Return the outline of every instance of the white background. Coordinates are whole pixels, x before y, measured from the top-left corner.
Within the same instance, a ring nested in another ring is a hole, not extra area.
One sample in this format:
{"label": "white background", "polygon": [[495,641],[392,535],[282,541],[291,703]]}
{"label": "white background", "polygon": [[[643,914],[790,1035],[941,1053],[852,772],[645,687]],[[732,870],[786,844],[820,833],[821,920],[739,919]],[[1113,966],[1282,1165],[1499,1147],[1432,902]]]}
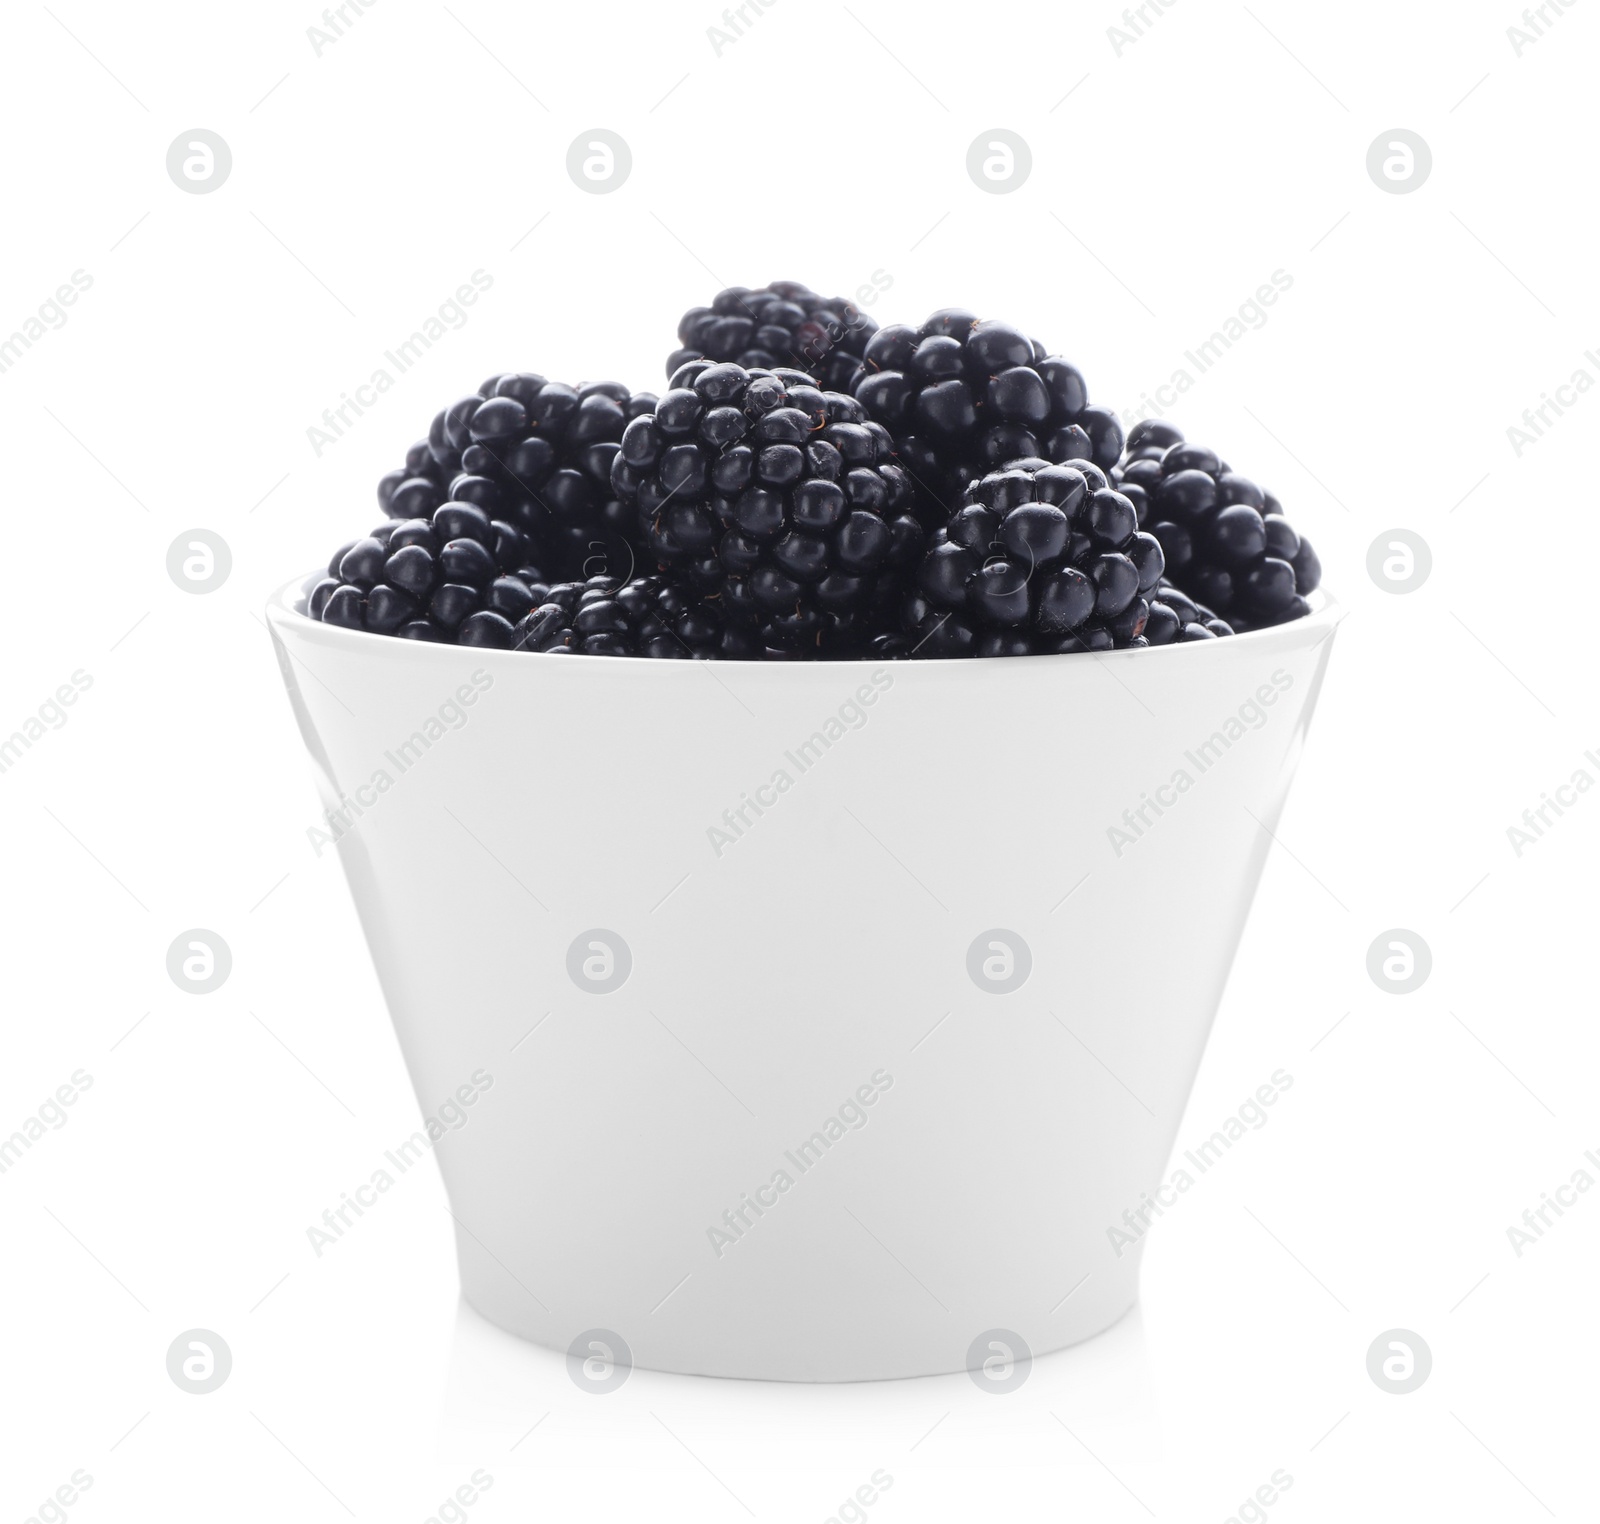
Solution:
{"label": "white background", "polygon": [[[877,1469],[893,1476],[873,1521],[978,1517],[1225,1520],[1278,1469],[1294,1481],[1262,1515],[1277,1520],[1592,1518],[1598,1195],[1585,1196],[1519,1259],[1505,1230],[1600,1150],[1592,944],[1598,799],[1590,793],[1518,858],[1506,830],[1600,746],[1592,677],[1595,395],[1587,394],[1518,457],[1506,431],[1600,346],[1592,284],[1593,10],[1547,11],[1549,36],[1515,51],[1511,3],[1308,7],[1181,0],[1117,54],[1112,3],[935,9],[905,0],[781,0],[717,55],[711,4],[555,6],[380,0],[317,56],[312,6],[62,2],[8,13],[1,332],[19,326],[77,269],[93,286],[0,380],[7,556],[0,732],[9,734],[81,668],[93,686],[1,779],[5,984],[0,1134],[22,1125],[79,1068],[94,1084],[0,1180],[0,1518],[25,1519],[80,1467],[94,1482],[64,1513],[75,1520],[424,1519],[479,1467],[494,1479],[465,1516],[824,1520]],[[559,1359],[459,1312],[445,1198],[430,1164],[319,1260],[304,1230],[414,1127],[417,1113],[335,858],[307,845],[316,797],[259,615],[268,592],[377,520],[372,486],[443,403],[507,368],[659,388],[678,313],[728,283],[793,278],[845,295],[883,271],[882,322],[957,303],[1021,323],[1085,369],[1095,399],[1132,407],[1278,269],[1293,286],[1171,413],[1280,495],[1347,611],[1309,745],[1181,1133],[1189,1147],[1282,1066],[1294,1089],[1150,1236],[1141,1309],[997,1400],[963,1376],[851,1388],[785,1388],[636,1374],[611,1397],[580,1395]],[[467,321],[318,459],[305,430],[478,268],[494,281]],[[215,995],[182,994],[165,973],[168,943],[190,926],[221,933],[235,966]],[[223,1335],[235,1368],[211,1396],[179,1392],[164,1370],[172,1338],[197,1326]],[[165,173],[168,144],[194,126],[225,137],[234,168],[214,194],[183,195]],[[633,174],[612,195],[583,194],[565,172],[567,145],[596,126],[628,140]],[[1366,974],[1368,944],[1394,926],[1427,940],[1434,971],[1414,995],[1384,994]],[[1030,143],[1032,176],[1010,195],[984,194],[965,173],[968,144],[998,126]],[[234,562],[221,590],[194,597],[166,575],[167,546],[195,526],[223,536]],[[1368,145],[1395,126],[1422,134],[1434,168],[1416,192],[1385,195],[1366,173]],[[1406,1397],[1379,1390],[1364,1367],[1371,1341],[1408,1327],[1432,1348],[1431,1378]],[[1396,526],[1427,540],[1434,570],[1420,590],[1395,597],[1367,574],[1368,545]]]}

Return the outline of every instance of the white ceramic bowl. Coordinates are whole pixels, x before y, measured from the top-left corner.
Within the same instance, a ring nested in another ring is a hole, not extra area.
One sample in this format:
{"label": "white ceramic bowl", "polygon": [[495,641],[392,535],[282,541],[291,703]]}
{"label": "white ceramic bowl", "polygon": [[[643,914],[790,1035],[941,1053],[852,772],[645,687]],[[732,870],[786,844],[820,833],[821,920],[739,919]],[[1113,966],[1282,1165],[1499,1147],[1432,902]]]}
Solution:
{"label": "white ceramic bowl", "polygon": [[419,644],[322,625],[294,610],[296,587],[268,608],[272,635],[326,811],[314,835],[335,838],[450,1197],[465,1297],[495,1324],[561,1351],[604,1345],[646,1369],[826,1382],[942,1373],[1072,1344],[1107,1328],[1135,1302],[1146,1198],[1161,1178],[1321,685],[1336,613],[1326,598],[1301,622],[1221,641],[1095,656],[878,663],[710,663],[562,657]]}

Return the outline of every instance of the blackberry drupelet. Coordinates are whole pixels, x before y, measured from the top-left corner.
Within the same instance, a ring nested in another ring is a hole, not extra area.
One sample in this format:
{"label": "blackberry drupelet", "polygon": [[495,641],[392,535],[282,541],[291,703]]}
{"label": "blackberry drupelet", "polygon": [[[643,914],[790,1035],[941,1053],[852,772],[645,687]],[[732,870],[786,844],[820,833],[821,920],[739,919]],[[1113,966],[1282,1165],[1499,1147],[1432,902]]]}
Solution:
{"label": "blackberry drupelet", "polygon": [[708,659],[760,659],[764,650],[755,632],[728,623],[720,609],[671,577],[640,577],[623,584],[604,576],[550,587],[541,603],[518,623],[513,644],[516,649],[577,654]]}
{"label": "blackberry drupelet", "polygon": [[968,485],[1009,461],[1033,456],[1055,461],[1089,459],[1106,471],[1115,465],[1124,445],[1121,426],[1113,411],[1089,404],[1085,379],[1075,367],[1014,327],[957,308],[935,312],[919,329],[897,324],[880,328],[865,346],[863,366],[852,388],[873,419],[890,429],[900,461],[916,483],[920,513],[930,529],[940,527],[959,508]]}
{"label": "blackberry drupelet", "polygon": [[895,626],[903,578],[922,550],[922,529],[908,513],[913,491],[904,472],[893,462],[890,435],[849,395],[824,391],[806,374],[790,369],[753,369],[698,359],[680,367],[654,411],[634,419],[625,431],[611,480],[619,499],[633,506],[647,555],[662,569],[717,603],[729,624],[757,633],[766,647],[792,653],[847,652]]}
{"label": "blackberry drupelet", "polygon": [[685,313],[677,329],[681,347],[667,361],[667,374],[671,378],[685,362],[698,359],[736,363],[748,370],[792,367],[811,374],[824,389],[845,392],[861,364],[865,345],[878,326],[846,298],[825,299],[798,282],[776,281],[759,290],[734,286],[719,293],[710,307],[696,307]]}
{"label": "blackberry drupelet", "polygon": [[1116,473],[1119,486],[1140,508],[1141,521],[1162,545],[1170,577],[1192,597],[1202,600],[1240,632],[1286,622],[1311,612],[1306,597],[1320,582],[1321,566],[1311,543],[1290,526],[1277,499],[1227,465],[1214,451],[1187,441],[1173,424],[1147,419],[1130,430],[1126,455]]}
{"label": "blackberry drupelet", "polygon": [[308,595],[308,614],[325,622],[376,633],[430,641],[510,648],[515,624],[546,598],[549,588],[540,569],[529,562],[530,538],[513,523],[492,519],[474,503],[454,499],[440,504],[429,516],[387,521],[334,553],[325,576]]}
{"label": "blackberry drupelet", "polygon": [[[1138,530],[1136,508],[1091,460],[1075,459],[1058,465],[1035,456],[1016,460],[970,484],[964,505],[935,537],[917,568],[914,588],[902,612],[912,656],[1004,656],[1117,649],[1171,641],[1199,618],[1186,599],[1181,610],[1153,602],[1163,585],[1164,556],[1155,538]],[[1157,606],[1157,641],[1145,633]]]}
{"label": "blackberry drupelet", "polygon": [[607,381],[574,388],[527,372],[491,377],[473,395],[460,399],[435,417],[427,440],[409,451],[405,476],[392,471],[379,483],[379,502],[396,519],[426,518],[449,500],[478,505],[489,518],[512,523],[529,536],[531,561],[552,578],[582,577],[601,570],[624,577],[632,570],[631,519],[610,490],[610,468],[628,420],[653,409],[656,398]]}

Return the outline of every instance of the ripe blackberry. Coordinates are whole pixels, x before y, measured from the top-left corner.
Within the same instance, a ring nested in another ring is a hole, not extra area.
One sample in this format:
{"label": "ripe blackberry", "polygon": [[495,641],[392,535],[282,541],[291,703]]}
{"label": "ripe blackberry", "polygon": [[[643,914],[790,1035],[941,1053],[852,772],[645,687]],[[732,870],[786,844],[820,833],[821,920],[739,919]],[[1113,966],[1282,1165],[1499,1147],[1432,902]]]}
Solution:
{"label": "ripe blackberry", "polygon": [[604,576],[550,587],[542,603],[517,623],[514,648],[546,652],[659,658],[758,659],[764,654],[760,639],[751,631],[728,623],[718,605],[700,598],[686,585],[669,577],[640,577],[624,583]]}
{"label": "ripe blackberry", "polygon": [[872,418],[891,431],[899,459],[916,483],[920,510],[929,527],[938,527],[960,507],[969,483],[1013,460],[1035,456],[1057,462],[1087,458],[1106,471],[1116,464],[1124,444],[1120,422],[1111,410],[1089,404],[1085,379],[1075,367],[1014,327],[957,308],[935,312],[919,329],[897,324],[880,328],[867,343],[853,390]]}
{"label": "ripe blackberry", "polygon": [[307,610],[311,617],[350,628],[429,641],[509,648],[515,625],[548,596],[549,588],[540,569],[529,562],[530,538],[513,523],[490,519],[475,503],[455,499],[440,504],[430,516],[388,521],[333,553],[326,576],[310,590]]}
{"label": "ripe blackberry", "polygon": [[653,412],[634,418],[625,432],[611,479],[618,498],[634,508],[646,553],[663,569],[717,602],[729,623],[758,633],[767,647],[803,653],[847,650],[893,625],[902,574],[922,551],[923,531],[906,511],[912,499],[910,483],[892,457],[892,441],[852,397],[820,389],[809,375],[790,369],[754,369],[697,359],[679,368]]}
{"label": "ripe blackberry", "polygon": [[671,377],[688,361],[699,359],[736,363],[748,370],[790,367],[807,372],[826,390],[845,392],[861,363],[865,345],[878,326],[846,298],[825,299],[798,282],[776,281],[759,290],[734,286],[719,293],[710,307],[696,307],[685,313],[677,329],[681,347],[667,361],[667,375]]}
{"label": "ripe blackberry", "polygon": [[1321,565],[1309,540],[1298,534],[1284,517],[1278,500],[1251,480],[1235,472],[1210,449],[1186,441],[1174,424],[1147,419],[1129,431],[1126,455],[1116,473],[1120,489],[1141,508],[1141,519],[1163,547],[1170,576],[1192,596],[1204,601],[1240,632],[1301,618],[1310,611],[1306,596],[1320,583]]}
{"label": "ripe blackberry", "polygon": [[624,576],[631,570],[630,516],[617,502],[609,487],[611,465],[628,420],[654,408],[654,394],[635,394],[616,382],[591,383],[575,388],[526,373],[493,377],[435,417],[427,440],[408,451],[406,474],[391,471],[380,481],[378,493],[383,510],[396,519],[428,518],[444,501],[477,504],[489,518],[515,524],[529,536],[532,560],[552,578],[582,577],[601,569]]}
{"label": "ripe blackberry", "polygon": [[[1161,547],[1152,536],[1139,531],[1134,503],[1114,489],[1097,464],[1080,458],[1059,465],[1036,457],[1015,460],[970,484],[964,505],[935,537],[917,568],[914,591],[906,600],[902,616],[914,656],[1019,655],[1118,649],[1152,643],[1145,634],[1164,567]],[[1185,627],[1165,604],[1158,618],[1163,644]]]}

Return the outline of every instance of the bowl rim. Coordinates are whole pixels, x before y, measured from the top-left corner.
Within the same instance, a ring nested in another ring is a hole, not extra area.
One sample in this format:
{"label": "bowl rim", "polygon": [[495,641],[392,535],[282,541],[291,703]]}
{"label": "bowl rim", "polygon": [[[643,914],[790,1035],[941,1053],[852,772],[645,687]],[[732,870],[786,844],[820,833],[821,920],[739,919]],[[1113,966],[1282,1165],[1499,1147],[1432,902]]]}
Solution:
{"label": "bowl rim", "polygon": [[[851,657],[788,661],[725,659],[715,664],[745,672],[863,670],[874,664],[893,664],[896,668],[933,669],[1002,663],[1009,667],[1052,663],[1088,654],[1098,662],[1149,661],[1159,652],[1164,660],[1179,659],[1173,653],[1237,648],[1238,642],[1298,646],[1315,631],[1314,646],[1327,638],[1344,618],[1344,606],[1322,587],[1306,596],[1312,611],[1302,618],[1212,641],[1174,642],[1166,646],[1083,653],[1045,653],[1024,657],[925,658]],[[328,646],[377,656],[398,646],[416,654],[406,659],[429,660],[423,653],[470,653],[480,661],[525,663],[531,659],[559,661],[564,669],[572,664],[569,657],[547,652],[533,652],[408,640],[313,620],[300,605],[312,585],[326,575],[326,568],[320,567],[278,586],[268,598],[265,611],[270,631],[283,627]],[[697,661],[664,661],[642,656],[596,658],[592,665],[608,668],[692,668],[705,664]]]}

